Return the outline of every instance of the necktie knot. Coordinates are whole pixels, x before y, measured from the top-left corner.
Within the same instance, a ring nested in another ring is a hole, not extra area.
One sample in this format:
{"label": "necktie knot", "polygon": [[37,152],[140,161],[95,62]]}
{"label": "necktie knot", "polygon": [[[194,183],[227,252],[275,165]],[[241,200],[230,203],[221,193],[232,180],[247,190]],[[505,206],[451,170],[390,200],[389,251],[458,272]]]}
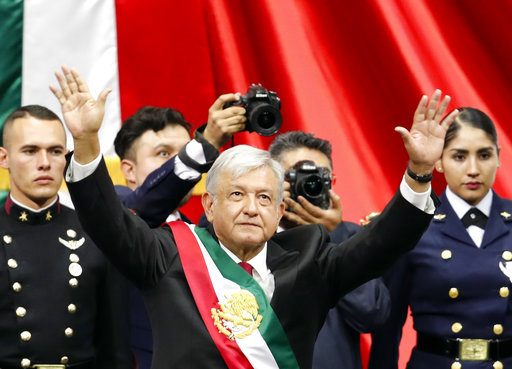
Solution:
{"label": "necktie knot", "polygon": [[465,227],[467,228],[472,225],[474,225],[483,229],[485,229],[488,217],[482,212],[478,209],[473,207],[464,215],[462,219],[461,219]]}
{"label": "necktie knot", "polygon": [[252,276],[252,272],[253,268],[249,263],[243,261],[238,263],[244,270]]}

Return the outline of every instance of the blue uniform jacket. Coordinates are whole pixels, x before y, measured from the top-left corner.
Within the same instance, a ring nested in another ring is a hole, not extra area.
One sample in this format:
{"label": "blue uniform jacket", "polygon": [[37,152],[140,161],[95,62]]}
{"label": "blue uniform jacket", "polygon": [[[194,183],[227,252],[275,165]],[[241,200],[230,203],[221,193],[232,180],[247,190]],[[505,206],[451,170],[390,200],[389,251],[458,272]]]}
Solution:
{"label": "blue uniform jacket", "polygon": [[[329,313],[316,341],[313,360],[313,369],[330,369],[334,368],[353,369],[362,369],[360,346],[360,333],[366,333],[374,330],[385,322],[390,312],[390,299],[388,290],[380,278],[371,280],[345,295]],[[330,234],[332,242],[340,243],[349,238],[362,228],[356,224],[349,222],[342,222]]]}
{"label": "blue uniform jacket", "polygon": [[[441,198],[442,204],[437,210],[432,223],[415,248],[401,259],[385,278],[392,296],[392,311],[388,324],[374,336],[369,369],[397,368],[398,348],[402,326],[406,318],[408,305],[410,306],[416,331],[447,338],[466,338],[497,339],[512,338],[512,305],[510,298],[511,279],[500,269],[500,264],[504,267],[512,263],[512,201],[493,195],[492,205],[481,247],[476,246],[444,195]],[[425,368],[451,368],[454,359],[439,355],[424,352],[414,349],[407,368],[421,369]],[[492,369],[495,363],[491,361],[460,361],[463,369],[486,368]],[[501,361],[505,368],[512,368],[512,356]]]}

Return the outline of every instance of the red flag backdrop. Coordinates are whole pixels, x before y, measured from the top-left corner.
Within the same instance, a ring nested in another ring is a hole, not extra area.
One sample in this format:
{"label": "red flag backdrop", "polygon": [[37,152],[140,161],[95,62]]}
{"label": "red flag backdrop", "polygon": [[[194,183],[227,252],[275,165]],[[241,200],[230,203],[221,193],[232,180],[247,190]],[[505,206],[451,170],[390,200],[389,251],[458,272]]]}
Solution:
{"label": "red flag backdrop", "polygon": [[[338,179],[335,189],[342,199],[345,219],[355,221],[371,211],[380,210],[396,190],[406,165],[407,157],[400,138],[392,128],[399,124],[408,127],[420,96],[438,87],[454,98],[451,107],[472,106],[487,112],[496,123],[500,137],[502,164],[494,187],[502,196],[511,197],[511,133],[508,127],[509,103],[512,99],[512,54],[509,50],[512,40],[512,1],[380,0],[345,1],[271,0],[154,0],[148,1],[116,0],[117,9],[120,87],[123,119],[143,105],[172,106],[182,111],[196,126],[206,121],[208,108],[220,93],[240,91],[244,93],[250,83],[262,83],[265,87],[278,93],[282,100],[283,131],[300,130],[311,132],[332,142],[334,151],[334,169]],[[235,144],[247,143],[266,149],[272,139],[242,132],[235,137]],[[437,174],[434,186],[439,193],[444,187],[443,178]],[[189,208],[193,219],[200,213],[199,209]]]}

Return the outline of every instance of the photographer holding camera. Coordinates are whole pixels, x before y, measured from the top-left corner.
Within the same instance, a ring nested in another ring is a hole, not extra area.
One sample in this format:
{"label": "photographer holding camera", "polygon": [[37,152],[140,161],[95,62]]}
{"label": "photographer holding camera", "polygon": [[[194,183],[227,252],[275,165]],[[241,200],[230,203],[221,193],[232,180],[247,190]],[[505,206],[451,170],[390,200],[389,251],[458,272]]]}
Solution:
{"label": "photographer holding camera", "polygon": [[[293,131],[276,136],[268,150],[274,159],[280,162],[286,171],[284,200],[287,207],[280,224],[281,229],[287,229],[299,225],[317,223],[323,224],[330,233],[332,241],[339,243],[355,234],[361,227],[353,223],[342,221],[342,207],[340,199],[331,188],[332,173],[331,144],[327,141],[301,131]],[[361,369],[360,334],[369,332],[385,322],[390,312],[389,292],[380,279],[374,279],[364,284],[343,297],[334,308],[330,310],[324,325],[318,336],[315,347],[313,362],[313,369],[341,368],[350,369]]]}

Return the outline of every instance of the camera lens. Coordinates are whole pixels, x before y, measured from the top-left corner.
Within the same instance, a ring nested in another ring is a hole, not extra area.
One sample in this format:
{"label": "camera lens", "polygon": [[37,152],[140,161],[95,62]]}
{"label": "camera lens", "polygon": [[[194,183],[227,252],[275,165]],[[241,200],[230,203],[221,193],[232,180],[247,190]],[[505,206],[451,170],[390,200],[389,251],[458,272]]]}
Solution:
{"label": "camera lens", "polygon": [[267,129],[271,127],[275,124],[275,116],[269,111],[264,111],[257,117],[257,121],[258,125],[264,129]]}
{"label": "camera lens", "polygon": [[270,136],[274,134],[281,128],[282,122],[282,117],[280,112],[278,109],[267,103],[259,103],[257,104],[253,104],[253,106],[247,113],[247,123],[249,131],[254,131],[259,134],[263,136]]}
{"label": "camera lens", "polygon": [[322,185],[322,180],[319,176],[315,175],[312,175],[304,179],[303,186],[304,193],[308,195],[309,196],[314,197],[318,196],[322,193],[323,183]]}

